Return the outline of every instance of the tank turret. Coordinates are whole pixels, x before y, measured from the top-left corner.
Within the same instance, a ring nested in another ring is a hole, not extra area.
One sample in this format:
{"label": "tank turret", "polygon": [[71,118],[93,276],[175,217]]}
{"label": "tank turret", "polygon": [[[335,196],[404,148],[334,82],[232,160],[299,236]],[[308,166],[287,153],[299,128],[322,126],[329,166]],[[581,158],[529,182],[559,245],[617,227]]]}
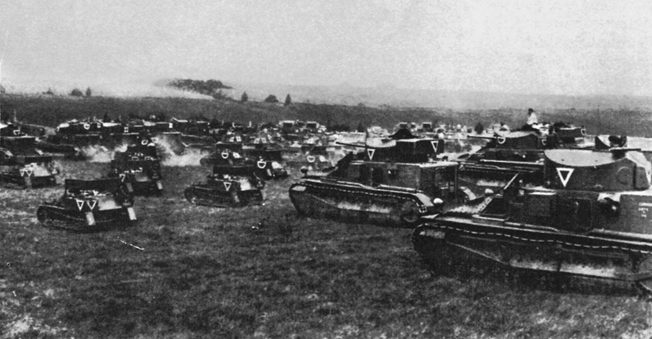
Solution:
{"label": "tank turret", "polygon": [[613,191],[644,190],[650,188],[650,181],[651,165],[641,152],[618,149],[613,149],[605,151],[579,150],[545,150],[545,162],[544,173],[546,185],[554,189],[597,191]]}

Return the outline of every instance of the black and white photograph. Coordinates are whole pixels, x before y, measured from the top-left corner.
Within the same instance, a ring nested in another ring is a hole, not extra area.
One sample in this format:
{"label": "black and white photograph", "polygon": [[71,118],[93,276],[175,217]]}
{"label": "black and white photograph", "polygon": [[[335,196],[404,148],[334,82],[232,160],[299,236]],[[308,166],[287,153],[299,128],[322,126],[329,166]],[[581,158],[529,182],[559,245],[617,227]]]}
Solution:
{"label": "black and white photograph", "polygon": [[652,12],[652,2],[641,0],[359,0],[141,0],[5,0],[0,3],[0,338],[652,338]]}

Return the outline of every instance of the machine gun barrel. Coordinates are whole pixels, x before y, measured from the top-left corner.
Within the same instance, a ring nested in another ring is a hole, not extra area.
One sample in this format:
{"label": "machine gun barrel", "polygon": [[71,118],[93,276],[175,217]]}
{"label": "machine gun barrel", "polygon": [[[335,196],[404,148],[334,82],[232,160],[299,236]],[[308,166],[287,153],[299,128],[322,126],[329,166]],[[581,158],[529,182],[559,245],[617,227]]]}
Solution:
{"label": "machine gun barrel", "polygon": [[543,168],[544,164],[540,163],[520,161],[498,160],[485,159],[481,159],[480,162],[482,163],[495,164],[500,165],[498,164],[511,165],[517,165],[530,167],[537,168]]}
{"label": "machine gun barrel", "polygon": [[394,145],[382,145],[384,146],[373,145],[358,143],[349,143],[337,141],[336,144],[342,145],[345,146],[349,146],[362,148],[377,149],[392,147]]}
{"label": "machine gun barrel", "polygon": [[492,140],[496,138],[496,136],[491,136],[473,135],[467,135],[467,138],[470,139],[477,139],[488,140]]}

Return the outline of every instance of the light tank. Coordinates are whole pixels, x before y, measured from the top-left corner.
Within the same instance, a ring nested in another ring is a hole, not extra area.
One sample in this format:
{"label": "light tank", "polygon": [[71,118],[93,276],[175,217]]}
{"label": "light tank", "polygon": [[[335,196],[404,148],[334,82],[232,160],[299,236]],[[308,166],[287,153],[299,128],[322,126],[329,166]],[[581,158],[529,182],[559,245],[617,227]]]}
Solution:
{"label": "light tank", "polygon": [[289,195],[292,202],[299,213],[306,216],[320,218],[329,218],[355,222],[366,222],[378,224],[411,226],[415,224],[421,216],[440,212],[445,204],[454,204],[461,198],[456,179],[457,163],[435,160],[437,152],[437,141],[432,139],[403,139],[391,141],[389,146],[366,147],[365,151],[359,155],[359,159],[351,152],[337,163],[336,168],[324,176],[306,176],[290,187]]}
{"label": "light tank", "polygon": [[212,174],[208,175],[205,183],[195,183],[185,189],[184,194],[185,198],[191,203],[197,205],[220,207],[237,207],[262,204],[264,198],[262,190],[264,187],[264,181],[256,175],[256,167],[248,165],[237,166],[227,165],[215,165]]}
{"label": "light tank", "polygon": [[447,263],[459,261],[461,257],[450,258],[450,253],[465,253],[469,256],[487,259],[500,265],[518,269],[549,272],[577,277],[587,277],[614,282],[635,283],[648,291],[652,291],[652,208],[651,165],[640,151],[618,148],[603,151],[571,149],[545,151],[544,184],[536,187],[524,187],[517,173],[501,192],[478,202],[454,208],[439,215],[424,217],[412,235],[415,250],[429,263],[442,270]]}
{"label": "light tank", "polygon": [[138,133],[128,133],[122,124],[113,122],[105,122],[93,118],[89,118],[80,121],[75,119],[64,122],[58,125],[55,129],[55,134],[45,136],[37,140],[37,145],[39,149],[52,154],[61,154],[67,158],[80,160],[86,158],[88,153],[94,153],[93,148],[101,146],[104,147],[113,147],[129,140],[132,141],[138,137]]}
{"label": "light tank", "polygon": [[75,119],[57,125],[55,130],[57,134],[48,136],[47,141],[59,145],[67,145],[84,146],[97,144],[101,143],[103,124],[100,120],[88,119],[80,121]]}
{"label": "light tank", "polygon": [[84,180],[66,179],[64,193],[59,199],[45,202],[36,210],[37,219],[44,225],[79,231],[88,231],[104,229],[109,226],[117,226],[134,223],[137,219],[133,206],[133,197],[125,191],[119,180],[115,178],[106,179]]}
{"label": "light tank", "polygon": [[140,143],[128,146],[126,152],[116,152],[115,156],[110,165],[109,177],[118,177],[126,188],[129,193],[137,195],[147,195],[152,194],[157,195],[161,195],[163,191],[163,176],[161,171],[161,167],[156,145],[147,138],[142,138]]}
{"label": "light tank", "polygon": [[35,148],[35,137],[23,135],[18,136],[4,136],[0,137],[0,181],[9,185],[15,185],[19,187],[32,188],[50,186],[56,185],[56,175],[60,173],[51,156],[44,155]]}
{"label": "light tank", "polygon": [[258,177],[267,180],[285,178],[289,175],[287,169],[283,166],[280,151],[270,150],[266,150],[262,148],[244,149],[241,144],[233,144],[217,143],[213,152],[199,160],[202,166],[248,167],[253,169]]}

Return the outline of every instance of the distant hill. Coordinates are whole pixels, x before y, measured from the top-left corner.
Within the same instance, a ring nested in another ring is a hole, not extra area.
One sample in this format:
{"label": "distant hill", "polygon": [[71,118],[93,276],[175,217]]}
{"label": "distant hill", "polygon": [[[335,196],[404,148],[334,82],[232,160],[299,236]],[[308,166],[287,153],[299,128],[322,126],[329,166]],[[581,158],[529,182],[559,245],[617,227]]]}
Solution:
{"label": "distant hill", "polygon": [[383,105],[397,107],[422,107],[444,109],[466,110],[487,109],[502,109],[506,108],[525,109],[532,107],[539,110],[576,109],[625,109],[652,110],[652,97],[607,95],[556,95],[522,94],[474,91],[460,91],[397,88],[391,85],[387,85],[372,87],[357,87],[345,84],[337,86],[308,86],[275,84],[241,83],[233,82],[233,92],[238,92],[246,91],[251,99],[262,101],[268,94],[274,94],[282,96],[289,93],[295,102],[307,102],[323,104],[354,105],[361,103],[368,106],[379,107]]}

